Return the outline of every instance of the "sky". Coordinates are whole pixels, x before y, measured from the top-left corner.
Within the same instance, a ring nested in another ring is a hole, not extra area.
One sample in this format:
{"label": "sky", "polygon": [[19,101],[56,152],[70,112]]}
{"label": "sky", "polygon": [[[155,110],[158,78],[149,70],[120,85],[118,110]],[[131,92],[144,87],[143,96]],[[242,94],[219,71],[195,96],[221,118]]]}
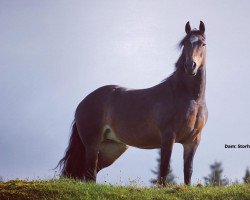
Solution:
{"label": "sky", "polygon": [[[92,91],[104,85],[115,84],[130,88],[147,88],[159,83],[173,72],[175,63],[180,55],[180,51],[177,47],[178,42],[185,36],[185,23],[190,20],[192,28],[198,28],[200,19],[205,23],[207,40],[207,82],[206,95],[209,117],[207,124],[203,130],[202,139],[194,160],[193,183],[203,182],[203,177],[209,174],[209,165],[216,161],[222,162],[224,170],[223,174],[231,180],[238,179],[242,180],[246,169],[250,164],[249,155],[250,149],[225,149],[225,144],[250,144],[250,133],[249,129],[250,119],[250,63],[249,59],[250,53],[250,22],[250,1],[202,1],[130,0],[126,1],[110,0],[98,1],[68,0],[45,0],[41,1],[27,0],[0,0],[0,175],[6,180],[15,178],[44,179],[52,178],[56,173],[53,169],[63,155],[68,143],[70,132],[75,110],[78,103]],[[149,185],[149,180],[154,177],[150,170],[156,168],[157,150],[143,150],[130,147],[113,165],[101,171],[98,175],[99,183]],[[172,156],[172,167],[178,183],[183,183],[183,150],[181,144],[175,144]]]}

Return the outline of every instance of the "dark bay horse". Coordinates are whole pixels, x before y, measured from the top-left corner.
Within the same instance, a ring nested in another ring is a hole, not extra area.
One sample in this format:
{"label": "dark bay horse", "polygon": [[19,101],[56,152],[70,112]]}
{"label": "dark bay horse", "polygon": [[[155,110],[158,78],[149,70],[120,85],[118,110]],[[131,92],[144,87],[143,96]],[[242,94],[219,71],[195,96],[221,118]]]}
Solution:
{"label": "dark bay horse", "polygon": [[160,178],[159,183],[165,186],[165,180],[169,170],[169,164],[173,146],[174,143],[181,143],[184,148],[184,180],[185,184],[190,184],[191,180],[193,159],[197,148],[201,139],[201,133],[202,129],[206,123],[208,114],[205,99],[206,72],[205,65],[206,54],[205,39],[205,25],[200,21],[199,30],[195,29],[192,30],[188,21],[185,27],[186,35],[180,43],[182,48],[182,52],[176,64],[176,68],[173,74],[158,85],[146,89],[132,90],[114,85],[110,85],[102,87],[94,91],[81,101],[76,110],[72,130],[70,141],[64,157],[60,160],[59,165],[62,169],[61,174],[65,176],[87,181],[96,181],[96,176],[97,172],[104,168],[109,166],[130,146],[145,149],[161,148]]}

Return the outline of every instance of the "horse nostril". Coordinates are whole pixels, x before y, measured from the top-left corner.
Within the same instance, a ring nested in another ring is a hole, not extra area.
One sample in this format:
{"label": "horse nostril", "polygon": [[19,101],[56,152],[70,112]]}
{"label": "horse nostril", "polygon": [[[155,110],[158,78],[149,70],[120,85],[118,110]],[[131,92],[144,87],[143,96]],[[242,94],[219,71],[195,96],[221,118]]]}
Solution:
{"label": "horse nostril", "polygon": [[192,69],[193,71],[196,67],[196,63],[194,61],[192,64]]}

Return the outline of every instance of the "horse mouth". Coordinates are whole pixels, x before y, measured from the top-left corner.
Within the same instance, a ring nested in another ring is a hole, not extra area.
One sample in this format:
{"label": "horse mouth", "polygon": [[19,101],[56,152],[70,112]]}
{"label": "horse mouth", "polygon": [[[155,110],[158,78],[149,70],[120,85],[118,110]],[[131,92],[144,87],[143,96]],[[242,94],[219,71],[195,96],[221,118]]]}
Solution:
{"label": "horse mouth", "polygon": [[196,69],[192,70],[188,70],[186,63],[184,67],[184,68],[187,75],[192,76],[196,76],[197,72],[197,70]]}

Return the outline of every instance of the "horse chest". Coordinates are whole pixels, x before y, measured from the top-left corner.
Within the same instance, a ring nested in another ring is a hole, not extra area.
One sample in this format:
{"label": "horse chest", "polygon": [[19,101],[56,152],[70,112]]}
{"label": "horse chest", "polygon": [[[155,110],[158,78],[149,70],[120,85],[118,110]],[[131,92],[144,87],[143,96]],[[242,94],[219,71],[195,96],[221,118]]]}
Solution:
{"label": "horse chest", "polygon": [[198,103],[194,101],[190,101],[189,104],[186,105],[184,109],[184,111],[181,115],[179,119],[179,122],[177,127],[179,127],[178,134],[180,137],[194,134],[199,133],[205,124],[206,119],[202,108],[201,107]]}
{"label": "horse chest", "polygon": [[183,126],[186,130],[188,132],[192,131],[194,128],[196,121],[197,110],[199,109],[195,108],[191,108],[193,109],[188,109],[186,113],[183,117]]}

